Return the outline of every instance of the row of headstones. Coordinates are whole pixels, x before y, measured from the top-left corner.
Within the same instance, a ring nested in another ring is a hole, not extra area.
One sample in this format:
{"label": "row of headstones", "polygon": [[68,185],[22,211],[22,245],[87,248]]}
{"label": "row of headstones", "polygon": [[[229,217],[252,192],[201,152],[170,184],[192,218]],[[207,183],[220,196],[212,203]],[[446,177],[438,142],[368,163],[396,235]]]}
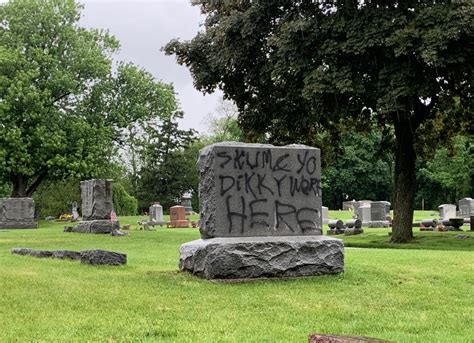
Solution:
{"label": "row of headstones", "polygon": [[[344,246],[342,240],[322,236],[321,158],[319,149],[300,145],[277,147],[266,145],[225,142],[209,146],[201,150],[198,159],[200,206],[200,231],[202,239],[183,244],[180,249],[180,268],[209,279],[228,278],[282,277],[341,273],[344,269]],[[79,229],[85,232],[118,226],[118,221],[113,221],[112,185],[110,180],[91,180],[81,182],[83,222],[78,225]]]}
{"label": "row of headstones", "polygon": [[[387,201],[375,201],[365,200],[357,201],[353,200],[349,201],[343,202],[343,210],[348,210],[353,211],[354,215],[354,219],[358,219],[362,221],[362,226],[367,227],[390,227],[390,211],[391,203]],[[325,212],[327,216],[327,207],[326,210],[323,206],[323,216]],[[326,216],[326,223],[328,220]]]}
{"label": "row of headstones", "polygon": [[452,204],[443,204],[438,207],[439,211],[439,214],[442,219],[461,218],[465,218],[465,219],[469,218],[474,215],[474,199],[468,197],[459,200],[458,205],[459,211],[457,211],[456,205]]}

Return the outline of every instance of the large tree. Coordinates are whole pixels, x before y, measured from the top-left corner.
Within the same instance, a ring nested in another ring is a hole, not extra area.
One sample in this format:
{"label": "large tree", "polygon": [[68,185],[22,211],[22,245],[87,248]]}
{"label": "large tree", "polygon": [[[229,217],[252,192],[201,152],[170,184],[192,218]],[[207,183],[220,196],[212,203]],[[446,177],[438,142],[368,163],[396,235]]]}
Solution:
{"label": "large tree", "polygon": [[393,130],[396,139],[393,148],[395,157],[393,242],[406,242],[413,238],[412,226],[415,186],[416,141],[439,111],[449,108],[450,115],[457,118],[455,124],[467,120],[472,106],[472,89],[474,50],[474,6],[468,1],[420,1],[416,0],[390,1],[383,0],[361,1],[350,0],[325,2],[300,0],[296,1],[197,1],[206,17],[203,31],[189,42],[170,41],[165,49],[168,54],[175,54],[179,63],[188,66],[194,78],[196,88],[204,92],[211,92],[218,88],[238,105],[240,125],[248,135],[266,133],[275,143],[309,142],[322,127],[335,135],[342,119],[350,119],[354,125],[375,121],[379,126]]}
{"label": "large tree", "polygon": [[98,176],[107,169],[117,152],[118,147],[134,144],[133,129],[148,119],[158,117],[167,110],[168,102],[174,100],[174,93],[171,87],[154,81],[150,74],[132,65],[119,63],[113,72],[112,55],[119,46],[118,42],[105,31],[81,28],[78,23],[82,6],[72,0],[12,0],[0,7],[0,181],[11,183],[13,197],[31,196],[43,181],[61,180],[69,177],[82,178]]}

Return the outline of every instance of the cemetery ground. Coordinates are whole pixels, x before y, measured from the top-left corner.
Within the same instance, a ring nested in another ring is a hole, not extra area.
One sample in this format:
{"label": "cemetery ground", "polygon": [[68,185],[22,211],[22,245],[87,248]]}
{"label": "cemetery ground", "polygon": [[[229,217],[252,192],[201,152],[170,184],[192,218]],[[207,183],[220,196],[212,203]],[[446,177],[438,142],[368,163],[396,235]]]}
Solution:
{"label": "cemetery ground", "polygon": [[[154,231],[130,230],[130,236],[122,237],[61,232],[65,223],[41,222],[38,230],[0,230],[0,341],[162,341],[305,342],[310,332],[369,336],[400,342],[466,342],[474,338],[474,269],[474,235],[463,227],[469,239],[453,238],[458,232],[415,232],[417,240],[398,249],[388,243],[388,229],[364,229],[364,235],[350,237],[336,236],[345,240],[345,272],[340,275],[277,280],[261,280],[245,282],[211,282],[178,271],[179,245],[200,237],[197,229],[171,229],[156,227]],[[12,255],[9,250],[14,247],[28,247],[36,249],[68,249],[75,250],[98,248],[127,253],[128,265],[119,267],[82,265],[77,262]],[[330,218],[348,219],[349,212],[330,211]],[[122,217],[120,223],[136,225],[137,220],[144,217]],[[430,218],[431,211],[415,212],[415,219]]]}

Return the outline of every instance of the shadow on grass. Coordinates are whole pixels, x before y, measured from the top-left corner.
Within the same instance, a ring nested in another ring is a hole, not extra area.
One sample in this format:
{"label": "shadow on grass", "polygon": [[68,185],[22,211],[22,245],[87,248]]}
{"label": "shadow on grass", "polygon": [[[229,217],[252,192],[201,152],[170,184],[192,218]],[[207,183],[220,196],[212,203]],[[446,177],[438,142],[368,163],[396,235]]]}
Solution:
{"label": "shadow on grass", "polygon": [[[345,247],[369,248],[392,249],[444,250],[474,251],[474,232],[465,232],[449,232],[441,233],[437,232],[415,233],[414,239],[408,243],[399,243],[395,244],[390,242],[390,237],[388,235],[376,234],[378,235],[370,234],[343,238]],[[461,239],[459,235],[460,235],[465,236]]]}

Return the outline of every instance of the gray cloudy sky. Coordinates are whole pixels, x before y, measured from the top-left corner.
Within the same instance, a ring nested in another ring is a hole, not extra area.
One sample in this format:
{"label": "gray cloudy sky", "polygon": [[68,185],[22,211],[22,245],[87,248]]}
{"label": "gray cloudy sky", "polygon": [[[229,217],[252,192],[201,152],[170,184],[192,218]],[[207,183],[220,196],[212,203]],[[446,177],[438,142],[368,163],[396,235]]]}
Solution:
{"label": "gray cloudy sky", "polygon": [[183,128],[194,128],[201,132],[206,130],[205,119],[209,113],[214,111],[221,93],[215,93],[211,95],[203,95],[194,89],[192,78],[187,68],[177,65],[174,56],[166,56],[159,49],[173,38],[190,39],[200,30],[200,23],[204,22],[204,17],[200,15],[199,8],[190,4],[190,0],[82,0],[84,7],[82,14],[81,24],[86,27],[102,28],[107,29],[121,42],[121,49],[116,59],[132,62],[142,67],[151,73],[159,80],[173,84],[182,108],[185,113],[184,120],[179,124]]}

